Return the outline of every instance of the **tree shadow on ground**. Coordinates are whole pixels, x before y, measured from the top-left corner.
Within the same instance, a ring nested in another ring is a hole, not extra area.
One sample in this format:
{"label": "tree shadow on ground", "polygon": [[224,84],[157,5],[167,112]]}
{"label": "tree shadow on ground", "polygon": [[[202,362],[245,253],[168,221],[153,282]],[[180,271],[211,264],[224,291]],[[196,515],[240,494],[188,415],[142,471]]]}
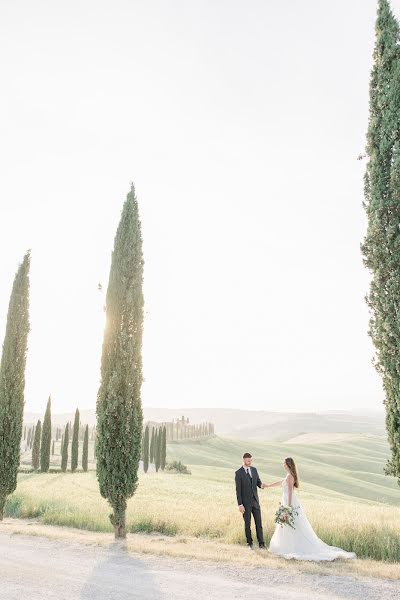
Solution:
{"label": "tree shadow on ground", "polygon": [[110,545],[107,551],[106,557],[100,560],[85,583],[79,596],[80,600],[130,600],[134,599],[149,600],[162,600],[163,596],[159,586],[149,571],[144,561],[129,555],[124,546],[117,542]]}

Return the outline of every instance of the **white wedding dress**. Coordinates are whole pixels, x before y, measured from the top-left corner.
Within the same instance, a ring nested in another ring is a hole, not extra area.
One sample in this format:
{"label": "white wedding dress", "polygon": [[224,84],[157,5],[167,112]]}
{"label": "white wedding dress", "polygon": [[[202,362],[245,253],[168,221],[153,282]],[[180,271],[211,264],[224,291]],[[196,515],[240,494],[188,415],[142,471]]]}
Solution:
{"label": "white wedding dress", "polygon": [[[340,558],[349,559],[356,558],[355,553],[345,551],[339,548],[327,545],[317,536],[307,518],[298,499],[293,489],[291,506],[297,507],[298,516],[295,516],[294,529],[287,525],[282,526],[276,525],[275,531],[270,542],[269,551],[274,554],[281,556],[287,559],[294,559],[308,561],[331,561]],[[288,474],[282,483],[283,489],[281,503],[288,506]]]}

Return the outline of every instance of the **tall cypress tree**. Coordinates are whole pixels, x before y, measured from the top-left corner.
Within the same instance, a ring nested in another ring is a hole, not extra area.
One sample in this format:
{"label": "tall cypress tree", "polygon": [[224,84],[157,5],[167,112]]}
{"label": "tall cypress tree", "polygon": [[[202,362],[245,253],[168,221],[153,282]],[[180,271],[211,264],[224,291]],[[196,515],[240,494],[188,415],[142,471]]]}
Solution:
{"label": "tall cypress tree", "polygon": [[64,438],[62,446],[61,469],[64,472],[66,472],[68,463],[68,457],[69,435],[69,427],[68,422],[65,428],[64,437]]}
{"label": "tall cypress tree", "polygon": [[151,432],[151,437],[149,453],[149,460],[150,464],[153,464],[154,462],[154,443],[155,433],[155,429],[153,426]]}
{"label": "tall cypress tree", "polygon": [[72,472],[76,471],[78,464],[79,439],[80,417],[80,413],[77,407],[75,414],[73,430],[71,450],[71,468]]}
{"label": "tall cypress tree", "polygon": [[400,48],[399,27],[387,0],[379,0],[376,28],[376,39],[370,85],[370,114],[367,138],[367,152],[368,160],[365,178],[365,197],[364,206],[368,220],[368,229],[362,248],[364,263],[372,275],[367,302],[371,313],[369,332],[376,349],[375,366],[382,378],[385,393],[386,423],[392,459],[388,462],[386,473],[397,477],[400,485],[400,342],[399,309],[400,287],[400,88]]}
{"label": "tall cypress tree", "polygon": [[32,427],[30,442],[30,449],[32,449],[34,437],[35,431],[35,425],[33,426]]}
{"label": "tall cypress tree", "polygon": [[89,427],[90,426],[86,425],[84,436],[83,444],[82,457],[82,465],[83,471],[87,472],[88,470],[88,452],[89,432]]}
{"label": "tall cypress tree", "polygon": [[8,308],[5,336],[4,340],[0,365],[0,520],[3,520],[4,507],[7,496],[15,491],[17,483],[17,476],[20,460],[20,444],[22,435],[23,419],[26,359],[27,353],[27,339],[30,328],[29,321],[29,284],[30,252],[27,252],[15,275]]}
{"label": "tall cypress tree", "polygon": [[51,434],[51,397],[49,397],[44,418],[42,430],[42,434],[40,454],[40,466],[42,472],[48,472],[50,463]]}
{"label": "tall cypress tree", "polygon": [[35,432],[34,440],[32,450],[32,465],[35,470],[39,470],[40,455],[41,433],[41,422],[42,421],[38,420]]}
{"label": "tall cypress tree", "polygon": [[52,443],[52,447],[51,454],[54,455],[55,451],[55,442],[53,439]]}
{"label": "tall cypress tree", "polygon": [[166,441],[167,435],[166,426],[164,426],[162,430],[162,438],[161,453],[160,466],[163,471],[164,471],[166,464]]}
{"label": "tall cypress tree", "polygon": [[157,464],[158,444],[158,429],[156,428],[154,428],[154,432],[153,451],[153,462],[156,467],[156,471],[157,469]]}
{"label": "tall cypress tree", "polygon": [[96,446],[97,466],[97,474],[101,495],[109,501],[113,511],[109,518],[114,527],[115,538],[126,538],[126,524],[125,519],[127,499],[133,495],[137,487],[143,422],[141,399],[142,371],[142,342],[144,305],[143,290],[143,263],[141,226],[133,183],[123,207],[120,221],[115,238],[106,301],[106,324],[103,343],[101,367],[101,383],[97,400],[97,442]]}
{"label": "tall cypress tree", "polygon": [[149,462],[149,428],[150,427],[146,426],[144,435],[143,452],[143,469],[146,474],[148,472]]}
{"label": "tall cypress tree", "polygon": [[157,473],[159,469],[161,464],[161,458],[162,436],[162,430],[163,429],[159,428],[156,434],[155,443],[155,465],[156,471]]}

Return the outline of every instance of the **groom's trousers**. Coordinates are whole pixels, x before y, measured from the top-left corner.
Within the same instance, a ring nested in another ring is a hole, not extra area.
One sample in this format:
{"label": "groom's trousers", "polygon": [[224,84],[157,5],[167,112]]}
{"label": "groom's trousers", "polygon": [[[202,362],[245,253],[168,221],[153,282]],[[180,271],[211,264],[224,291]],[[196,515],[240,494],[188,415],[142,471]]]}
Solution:
{"label": "groom's trousers", "polygon": [[246,540],[248,545],[252,545],[251,522],[251,515],[253,515],[254,520],[256,528],[256,532],[257,538],[259,545],[264,546],[264,541],[260,506],[254,498],[251,506],[245,506],[245,511],[243,515],[245,530]]}

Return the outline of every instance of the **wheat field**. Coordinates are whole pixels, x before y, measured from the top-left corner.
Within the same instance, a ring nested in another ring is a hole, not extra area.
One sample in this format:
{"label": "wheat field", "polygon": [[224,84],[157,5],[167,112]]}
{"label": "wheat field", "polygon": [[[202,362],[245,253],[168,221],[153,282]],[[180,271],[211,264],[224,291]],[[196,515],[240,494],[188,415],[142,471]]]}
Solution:
{"label": "wheat field", "polygon": [[[234,471],[240,464],[241,451],[251,448],[256,464],[263,479],[268,482],[278,479],[282,474],[281,461],[288,452],[297,459],[302,480],[300,497],[309,519],[317,533],[326,543],[356,552],[359,557],[390,561],[400,561],[400,494],[396,482],[381,473],[387,452],[384,440],[374,436],[360,436],[355,440],[333,444],[289,445],[248,442],[217,438],[168,445],[168,460],[180,460],[189,465],[192,475],[178,475],[159,472],[141,473],[136,494],[128,501],[127,522],[129,532],[158,533],[169,536],[186,535],[195,538],[215,539],[228,544],[244,544],[242,519],[237,510],[233,477]],[[108,519],[109,505],[99,494],[95,470],[85,473],[20,473],[17,491],[6,502],[6,515],[23,518],[38,518],[45,524],[59,525],[101,532],[113,531]],[[273,530],[274,512],[279,502],[280,490],[260,490],[265,535],[268,542]]]}

